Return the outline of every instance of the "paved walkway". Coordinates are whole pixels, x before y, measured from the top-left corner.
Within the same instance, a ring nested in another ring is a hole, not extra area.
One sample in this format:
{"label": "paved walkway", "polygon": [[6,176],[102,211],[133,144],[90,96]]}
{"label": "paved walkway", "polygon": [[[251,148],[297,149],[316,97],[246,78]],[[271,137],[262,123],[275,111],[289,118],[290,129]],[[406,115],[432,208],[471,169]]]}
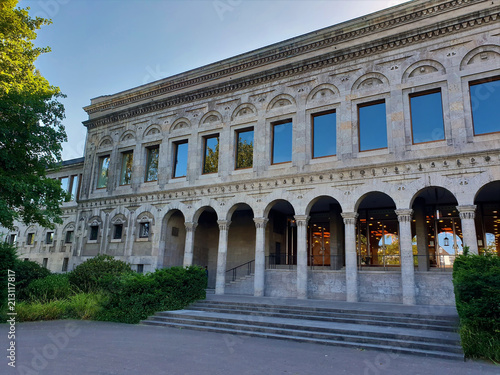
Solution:
{"label": "paved walkway", "polygon": [[65,321],[49,321],[51,322],[20,323],[16,324],[16,369],[9,368],[5,354],[9,346],[8,326],[0,324],[0,341],[3,353],[0,360],[0,375],[23,374],[69,375],[92,374],[100,375],[117,374],[129,374],[152,375],[156,374],[179,375],[276,375],[311,375],[334,374],[365,375],[418,374],[461,375],[500,374],[500,367],[487,363],[470,361],[464,362],[352,349],[222,334],[177,329],[103,322]]}

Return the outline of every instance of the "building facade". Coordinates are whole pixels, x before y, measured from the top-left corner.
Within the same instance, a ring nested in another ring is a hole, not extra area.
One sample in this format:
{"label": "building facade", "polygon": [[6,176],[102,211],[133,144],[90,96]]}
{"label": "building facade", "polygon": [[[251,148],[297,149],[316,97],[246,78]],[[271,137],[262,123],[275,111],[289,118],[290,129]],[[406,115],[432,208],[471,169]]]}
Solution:
{"label": "building facade", "polygon": [[[499,216],[500,204],[500,121],[494,112],[500,103],[500,2],[475,0],[429,1],[417,0],[113,95],[94,98],[85,109],[90,117],[84,124],[88,130],[84,162],[72,165],[82,174],[77,202],[68,203],[65,225],[56,230],[57,246],[40,245],[38,251],[70,254],[70,267],[98,254],[108,254],[130,262],[137,271],[146,272],[158,268],[196,264],[208,268],[209,284],[218,294],[237,293],[265,296],[422,304],[455,304],[450,272],[455,256],[463,252],[500,254]],[[20,250],[41,259],[45,258],[27,244],[30,230],[23,228],[17,233]],[[74,239],[66,245],[67,228],[72,228]],[[48,234],[37,228],[40,243]]]}

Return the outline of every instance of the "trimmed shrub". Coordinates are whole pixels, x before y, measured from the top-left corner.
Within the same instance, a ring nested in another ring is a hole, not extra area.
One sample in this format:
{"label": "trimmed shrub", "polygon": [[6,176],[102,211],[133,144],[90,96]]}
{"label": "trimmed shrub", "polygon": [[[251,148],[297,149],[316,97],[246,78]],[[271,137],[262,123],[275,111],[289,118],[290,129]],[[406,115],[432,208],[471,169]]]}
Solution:
{"label": "trimmed shrub", "polygon": [[134,324],[158,311],[180,309],[197,300],[205,298],[206,274],[204,270],[198,267],[193,266],[188,268],[176,267],[161,269],[145,275],[139,274],[130,274],[117,278],[107,278],[102,281],[102,286],[109,294],[109,299],[104,308],[98,316],[99,320],[113,321]]}
{"label": "trimmed shrub", "polygon": [[30,301],[47,302],[58,299],[63,299],[69,297],[72,293],[71,288],[67,274],[52,274],[42,279],[38,279],[31,282],[27,288],[25,293]]}
{"label": "trimmed shrub", "polygon": [[107,255],[100,255],[86,261],[78,266],[72,271],[69,274],[69,282],[78,289],[83,292],[90,292],[99,290],[99,280],[104,277],[113,276],[118,276],[132,272],[129,264],[125,262],[118,260],[111,256]]}
{"label": "trimmed shrub", "polygon": [[4,242],[0,240],[0,303],[0,309],[5,305],[7,301],[8,283],[8,271],[11,270],[15,271],[14,266],[17,258],[16,253],[15,247]]}
{"label": "trimmed shrub", "polygon": [[24,300],[28,297],[26,293],[28,285],[33,281],[44,278],[50,275],[51,272],[37,263],[32,261],[25,261],[17,260],[14,267],[16,274],[16,298],[20,301]]}
{"label": "trimmed shrub", "polygon": [[453,279],[457,310],[460,318],[460,334],[465,355],[472,358],[483,357],[498,362],[500,361],[500,256],[488,256],[470,255],[468,256],[460,256],[454,261]]}

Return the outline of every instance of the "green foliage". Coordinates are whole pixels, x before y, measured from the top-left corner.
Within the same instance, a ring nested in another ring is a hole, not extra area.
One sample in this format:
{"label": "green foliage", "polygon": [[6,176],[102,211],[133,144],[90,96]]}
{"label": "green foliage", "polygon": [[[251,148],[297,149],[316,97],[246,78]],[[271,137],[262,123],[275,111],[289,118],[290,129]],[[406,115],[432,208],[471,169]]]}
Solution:
{"label": "green foliage", "polygon": [[50,275],[51,272],[37,263],[32,261],[25,261],[17,260],[15,264],[14,269],[16,273],[16,297],[18,301],[26,299],[28,297],[26,293],[28,286],[32,281],[44,278]]}
{"label": "green foliage", "polygon": [[217,138],[217,143],[214,149],[211,149],[213,148],[207,146],[205,158],[204,163],[203,173],[214,173],[218,172],[219,154],[219,142]]}
{"label": "green foliage", "polygon": [[114,321],[128,323],[137,323],[141,320],[146,318],[157,311],[181,309],[198,299],[205,298],[206,274],[202,268],[192,266],[187,268],[175,267],[167,269],[162,269],[146,275],[138,274],[130,274],[117,278],[107,278],[105,290],[109,293],[109,299],[98,317],[99,320]]}
{"label": "green foliage", "polygon": [[48,302],[53,300],[66,298],[73,294],[72,291],[67,274],[53,274],[44,278],[32,281],[27,287],[26,294],[29,300],[41,302]]}
{"label": "green foliage", "polygon": [[2,241],[2,238],[0,238],[0,308],[5,304],[7,300],[8,284],[8,270],[14,270],[14,266],[17,258],[16,253],[15,247],[7,243]]}
{"label": "green foliage", "polygon": [[55,300],[48,302],[32,302],[30,303],[25,301],[17,303],[16,306],[17,320],[22,322],[25,321],[31,321],[50,320],[63,319],[65,316],[67,301],[63,300]]}
{"label": "green foliage", "polygon": [[247,143],[247,141],[239,139],[237,149],[237,159],[236,168],[251,168],[253,165],[253,142]]}
{"label": "green foliage", "polygon": [[33,43],[38,29],[43,25],[48,25],[50,21],[38,17],[33,20],[25,9],[15,9],[18,0],[5,0],[0,3],[0,112],[0,189],[0,225],[12,229],[14,220],[19,220],[25,223],[37,223],[44,227],[53,227],[53,222],[62,223],[60,203],[64,200],[65,194],[61,187],[60,182],[46,177],[47,169],[55,169],[61,160],[61,143],[67,139],[61,122],[64,117],[64,107],[58,100],[63,96],[57,87],[52,86],[35,68],[35,61],[40,54],[48,52],[50,48],[36,48]]}
{"label": "green foliage", "polygon": [[457,308],[461,326],[460,331],[462,343],[466,357],[483,357],[500,362],[500,257],[496,256],[463,255],[456,258],[454,264],[453,279]]}
{"label": "green foliage", "polygon": [[107,255],[100,255],[86,261],[78,266],[72,271],[69,274],[69,282],[78,289],[84,292],[96,291],[96,290],[100,289],[99,283],[101,278],[112,276],[117,276],[132,272],[129,264],[125,262],[118,260],[111,256]]}

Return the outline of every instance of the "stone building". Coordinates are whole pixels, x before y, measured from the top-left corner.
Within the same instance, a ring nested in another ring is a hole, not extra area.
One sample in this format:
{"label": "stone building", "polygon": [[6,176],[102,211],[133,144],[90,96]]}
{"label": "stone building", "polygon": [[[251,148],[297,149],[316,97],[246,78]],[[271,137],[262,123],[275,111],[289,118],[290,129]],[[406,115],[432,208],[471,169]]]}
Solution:
{"label": "stone building", "polygon": [[[500,252],[499,221],[500,200],[500,122],[494,110],[500,103],[500,2],[496,0],[416,0],[119,93],[95,98],[85,109],[90,118],[84,124],[88,130],[84,164],[74,164],[82,172],[78,204],[69,202],[65,225],[57,229],[55,246],[41,245],[40,254],[49,251],[71,253],[71,266],[99,254],[108,254],[130,262],[137,271],[146,272],[157,268],[196,264],[208,268],[209,284],[218,294],[231,293],[285,297],[420,304],[455,304],[450,273],[454,258],[467,246],[471,253]],[[24,252],[29,231],[23,228],[18,234]],[[75,239],[65,244],[70,227]],[[37,236],[42,240],[47,233],[38,228]]]}

